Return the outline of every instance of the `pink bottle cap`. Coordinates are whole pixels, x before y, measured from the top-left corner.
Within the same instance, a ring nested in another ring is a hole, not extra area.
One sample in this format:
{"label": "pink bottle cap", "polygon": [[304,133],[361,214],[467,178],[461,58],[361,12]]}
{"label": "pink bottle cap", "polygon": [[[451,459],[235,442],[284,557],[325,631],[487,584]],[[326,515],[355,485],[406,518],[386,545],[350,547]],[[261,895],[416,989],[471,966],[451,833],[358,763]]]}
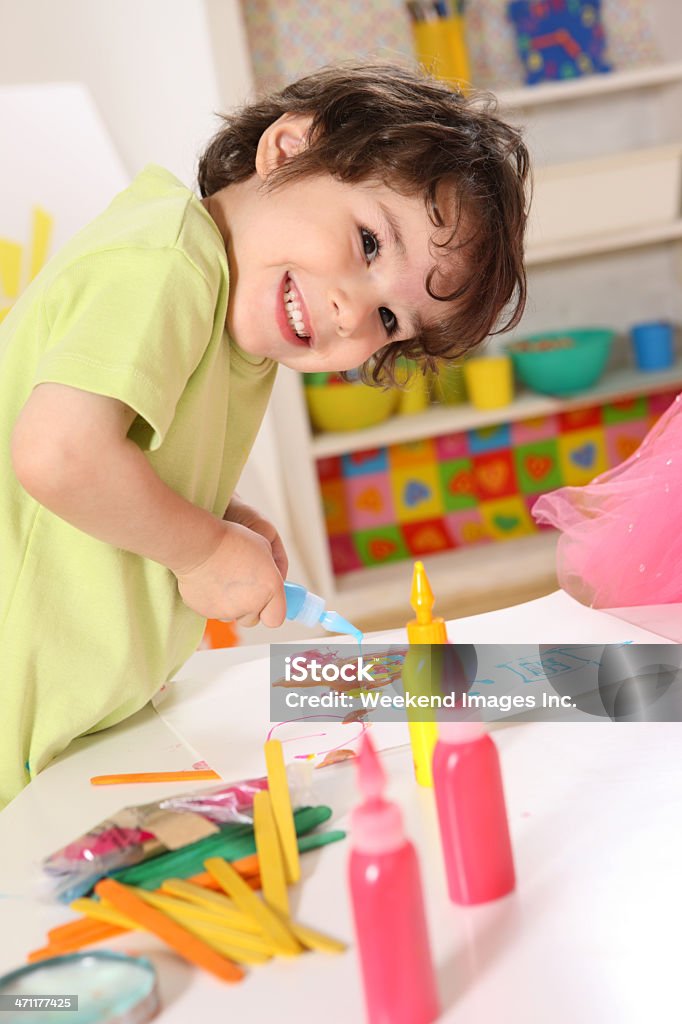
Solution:
{"label": "pink bottle cap", "polygon": [[384,799],[382,794],[386,783],[384,771],[368,733],[366,731],[361,740],[360,751],[357,761],[359,787],[365,798],[364,802],[354,809],[351,816],[351,832],[354,848],[361,852],[378,854],[390,852],[399,848],[405,843],[402,815],[397,805]]}
{"label": "pink bottle cap", "polygon": [[440,723],[438,727],[439,740],[447,744],[462,744],[475,741],[479,739],[486,734],[486,728],[484,723],[478,722],[459,722],[452,721]]}

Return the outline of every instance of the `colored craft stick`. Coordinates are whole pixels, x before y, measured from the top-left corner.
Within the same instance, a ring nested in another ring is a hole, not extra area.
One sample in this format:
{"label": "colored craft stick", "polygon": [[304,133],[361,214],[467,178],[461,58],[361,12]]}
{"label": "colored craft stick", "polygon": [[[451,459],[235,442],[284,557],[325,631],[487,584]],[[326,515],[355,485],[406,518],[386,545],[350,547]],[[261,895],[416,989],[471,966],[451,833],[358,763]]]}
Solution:
{"label": "colored craft stick", "polygon": [[300,880],[300,866],[297,842],[297,830],[295,826],[281,741],[273,739],[266,742],[264,747],[268,781],[268,789],[272,803],[272,809],[283,853],[287,880],[292,885]]}
{"label": "colored craft stick", "polygon": [[[263,938],[260,926],[252,919],[240,911],[232,909],[232,903],[226,896],[208,893],[217,898],[208,902],[208,908],[214,912],[203,922],[198,919],[203,938],[217,942],[233,928],[239,937],[237,946],[232,949],[251,950],[262,955],[262,963],[272,956],[272,945]],[[140,926],[102,901],[89,898],[78,898],[71,903],[71,908],[98,922],[103,921],[128,930],[137,930]],[[289,926],[302,945],[309,949],[329,953],[343,953],[347,947],[344,943],[290,919]],[[200,911],[202,893],[195,893],[196,886],[177,880],[169,880],[168,889],[182,896],[186,907],[191,905],[188,900],[197,899],[195,906]],[[164,906],[159,900],[159,894],[141,893],[142,898],[163,910]],[[217,928],[212,932],[212,919],[222,922],[222,928]],[[80,925],[84,923],[82,918],[69,925]],[[187,927],[191,928],[191,919],[187,915]]]}
{"label": "colored craft stick", "polygon": [[21,280],[21,266],[22,248],[20,244],[4,239],[0,239],[0,287],[6,297],[14,299],[19,295]]}
{"label": "colored craft stick", "polygon": [[56,943],[51,942],[45,947],[30,952],[27,957],[28,962],[33,962],[43,959],[79,951],[84,947],[125,933],[125,929],[101,922],[98,931],[91,930],[85,931],[80,935],[74,935],[67,941]]}
{"label": "colored craft stick", "polygon": [[[246,879],[260,875],[260,868],[257,854],[253,854],[231,862],[233,867],[237,870],[240,875]],[[221,891],[219,885],[208,873],[204,871],[188,878],[187,881],[199,886]]]}
{"label": "colored craft stick", "polygon": [[247,949],[240,945],[234,945],[222,935],[221,930],[208,925],[200,927],[187,925],[188,930],[192,931],[203,941],[218,953],[240,964],[257,966],[265,964],[272,959],[272,954]]}
{"label": "colored craft stick", "polygon": [[[156,894],[141,891],[137,894],[153,906],[177,920],[218,952],[238,962],[252,965],[265,964],[272,956],[272,947],[261,935],[225,927],[226,917],[222,912],[218,915],[179,900],[166,899]],[[139,929],[139,925],[109,905],[105,901],[83,898],[74,901],[71,905],[74,910],[79,911],[96,920],[109,922],[129,931]],[[253,924],[249,919],[235,911],[249,926],[253,928]],[[56,948],[52,944],[48,950]],[[206,915],[205,919],[200,918],[202,914]],[[80,924],[82,920],[71,924]]]}
{"label": "colored craft stick", "polygon": [[226,926],[219,917],[203,908],[189,904],[172,897],[140,890],[138,894],[144,901],[180,924],[212,946],[219,943],[223,949],[230,947],[230,957],[246,963],[264,963],[273,956],[273,947],[262,935],[240,931]]}
{"label": "colored craft stick", "polygon": [[219,954],[215,950],[175,921],[144,902],[133,890],[111,879],[104,879],[95,886],[96,894],[102,899],[106,900],[116,909],[155,935],[186,959],[224,981],[233,982],[242,980],[244,976],[243,970],[230,960]]}
{"label": "colored craft stick", "polygon": [[63,944],[72,940],[71,939],[85,936],[90,931],[95,932],[102,931],[97,923],[91,920],[83,921],[73,921],[48,929],[47,936],[48,944]]}
{"label": "colored craft stick", "polygon": [[[202,888],[217,892],[223,892],[217,882],[209,876],[207,872],[203,872],[196,875],[188,876],[187,881],[197,884]],[[257,890],[262,888],[260,875],[250,875],[248,876],[242,876],[246,882],[252,889]]]}
{"label": "colored craft stick", "polygon": [[[224,827],[219,834],[207,837],[180,849],[162,854],[136,865],[112,872],[111,877],[124,883],[149,890],[158,889],[166,878],[186,878],[202,870],[204,861],[210,857],[219,857],[231,861],[240,859],[255,852],[255,841],[252,827],[248,825],[233,825]],[[297,834],[303,835],[327,821],[332,813],[329,807],[319,806],[298,809],[294,816]],[[322,844],[317,836],[309,836],[314,843],[306,849]]]}
{"label": "colored craft stick", "polygon": [[89,778],[92,785],[97,785],[172,782],[221,780],[221,776],[212,770],[189,770],[185,771],[154,772],[100,775]]}
{"label": "colored craft stick", "polygon": [[207,891],[189,882],[176,879],[170,879],[163,882],[161,889],[162,893],[180,898],[197,906],[206,908],[220,915],[226,925],[245,931],[260,933],[262,930],[259,924],[248,914],[237,908],[236,904],[225,895],[222,887],[218,886],[219,892]]}
{"label": "colored craft stick", "polygon": [[331,830],[327,832],[311,834],[299,838],[298,847],[300,853],[304,853],[346,838],[346,832],[339,830]]}
{"label": "colored craft stick", "polygon": [[35,206],[32,212],[32,232],[30,254],[29,281],[33,279],[44,265],[47,259],[54,220],[51,215],[41,207]]}
{"label": "colored craft stick", "polygon": [[237,945],[243,944],[245,948],[257,950],[263,952],[272,952],[271,944],[266,941],[261,934],[241,928],[226,920],[219,911],[188,902],[184,900],[165,893],[151,893],[144,891],[140,891],[139,896],[149,903],[170,916],[178,915],[184,919],[189,927],[190,922],[196,922],[199,926],[207,925],[214,926],[223,931],[230,934],[231,939]]}
{"label": "colored craft stick", "polygon": [[205,863],[205,867],[243,912],[252,916],[261,926],[266,936],[270,938],[276,951],[284,955],[296,955],[301,952],[301,946],[288,927],[277,914],[250,889],[229,863],[218,858],[209,858]]}
{"label": "colored craft stick", "polygon": [[290,917],[289,902],[284,863],[279,835],[275,823],[270,793],[262,790],[254,795],[253,805],[255,838],[261,870],[263,897],[270,906],[286,918]]}
{"label": "colored craft stick", "polygon": [[70,905],[71,909],[83,914],[88,918],[100,922],[105,922],[127,930],[138,930],[140,926],[123,914],[101,900],[84,897],[74,900]]}
{"label": "colored craft stick", "polygon": [[289,925],[297,939],[308,949],[331,953],[341,953],[346,951],[347,947],[345,943],[323,934],[318,931],[290,920]]}

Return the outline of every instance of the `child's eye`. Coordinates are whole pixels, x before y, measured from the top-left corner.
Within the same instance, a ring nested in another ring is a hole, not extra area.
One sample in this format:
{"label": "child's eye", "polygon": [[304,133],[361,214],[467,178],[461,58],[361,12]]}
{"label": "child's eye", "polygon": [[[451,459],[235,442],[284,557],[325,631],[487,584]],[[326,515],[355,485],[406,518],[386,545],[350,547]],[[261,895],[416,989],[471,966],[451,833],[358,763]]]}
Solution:
{"label": "child's eye", "polygon": [[398,327],[397,319],[391,311],[385,307],[380,307],[379,312],[382,322],[386,331],[389,336],[393,335],[396,331]]}
{"label": "child's eye", "polygon": [[381,243],[378,237],[372,231],[362,226],[360,230],[364,253],[368,262],[372,262],[381,252]]}
{"label": "child's eye", "polygon": [[[380,254],[382,247],[381,241],[375,233],[367,228],[361,226],[360,230],[364,253],[366,259],[368,263],[373,262]],[[398,322],[396,316],[387,307],[379,307],[379,314],[386,332],[389,337],[393,335],[398,329]]]}

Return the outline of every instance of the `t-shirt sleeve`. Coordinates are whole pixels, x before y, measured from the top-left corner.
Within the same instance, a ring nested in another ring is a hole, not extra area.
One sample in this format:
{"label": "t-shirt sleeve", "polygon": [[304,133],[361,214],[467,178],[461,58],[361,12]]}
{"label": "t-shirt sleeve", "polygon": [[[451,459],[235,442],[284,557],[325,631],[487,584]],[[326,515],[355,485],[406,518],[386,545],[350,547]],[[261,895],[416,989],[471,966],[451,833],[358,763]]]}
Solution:
{"label": "t-shirt sleeve", "polygon": [[48,347],[38,365],[34,383],[60,383],[120,400],[131,408],[149,425],[143,446],[153,450],[160,446],[174,415],[179,398],[211,340],[216,312],[216,290],[181,250],[174,249],[119,249],[93,253],[65,268],[52,283],[44,299],[49,331]]}

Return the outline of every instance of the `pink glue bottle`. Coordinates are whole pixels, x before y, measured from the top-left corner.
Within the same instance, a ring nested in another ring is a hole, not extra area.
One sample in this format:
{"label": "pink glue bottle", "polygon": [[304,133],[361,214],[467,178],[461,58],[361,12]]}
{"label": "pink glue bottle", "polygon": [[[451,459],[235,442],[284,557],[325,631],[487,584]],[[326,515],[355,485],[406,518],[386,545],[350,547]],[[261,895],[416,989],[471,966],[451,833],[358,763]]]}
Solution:
{"label": "pink glue bottle", "polygon": [[401,812],[397,805],[384,799],[385,775],[369,736],[366,732],[362,739],[358,763],[358,781],[364,800],[352,813],[351,824],[352,850],[349,863],[349,880],[369,1024],[431,1024],[440,1012],[432,964],[417,855],[412,843],[405,837]]}
{"label": "pink glue bottle", "polygon": [[433,766],[434,786],[449,895],[454,903],[462,905],[478,904],[497,899],[511,892],[515,887],[515,873],[497,748],[481,722],[444,722],[439,725],[439,737],[434,751]]}

